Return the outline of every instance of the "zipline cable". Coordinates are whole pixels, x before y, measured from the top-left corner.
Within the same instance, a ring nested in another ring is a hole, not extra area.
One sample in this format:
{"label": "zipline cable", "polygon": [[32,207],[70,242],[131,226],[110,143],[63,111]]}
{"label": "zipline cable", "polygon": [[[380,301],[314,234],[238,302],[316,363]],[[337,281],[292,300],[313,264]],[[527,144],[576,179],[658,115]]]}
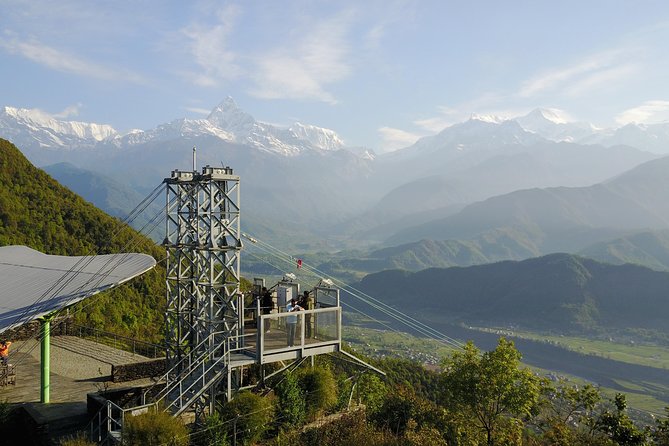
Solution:
{"label": "zipline cable", "polygon": [[[334,282],[349,294],[390,317],[407,326],[424,336],[444,343],[459,349],[463,347],[463,343],[447,336],[433,328],[398,310],[368,295],[338,279],[330,278]],[[254,245],[289,264],[294,264],[296,258],[254,237],[244,234]],[[330,276],[329,275],[309,265],[302,261],[300,269],[309,270],[313,274],[322,277]]]}

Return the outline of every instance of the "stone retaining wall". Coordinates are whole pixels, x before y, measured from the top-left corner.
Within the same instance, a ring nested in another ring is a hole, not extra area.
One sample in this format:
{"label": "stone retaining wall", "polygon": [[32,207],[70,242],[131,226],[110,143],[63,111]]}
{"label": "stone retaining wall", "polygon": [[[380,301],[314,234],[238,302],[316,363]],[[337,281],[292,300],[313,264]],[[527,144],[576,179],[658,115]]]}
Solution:
{"label": "stone retaining wall", "polygon": [[121,365],[112,365],[112,381],[116,383],[130,381],[143,378],[147,378],[160,376],[164,374],[166,370],[166,359],[164,358],[155,360]]}

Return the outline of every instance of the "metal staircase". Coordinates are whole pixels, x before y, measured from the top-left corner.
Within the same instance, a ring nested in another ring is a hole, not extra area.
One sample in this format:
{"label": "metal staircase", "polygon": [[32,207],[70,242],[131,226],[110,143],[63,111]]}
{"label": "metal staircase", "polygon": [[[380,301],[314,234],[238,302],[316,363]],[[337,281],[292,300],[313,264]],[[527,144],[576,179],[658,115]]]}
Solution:
{"label": "metal staircase", "polygon": [[[228,338],[226,342],[209,351],[203,353],[196,357],[186,356],[158,379],[154,385],[143,392],[141,405],[128,408],[122,408],[108,399],[91,423],[91,439],[101,444],[110,445],[122,441],[122,430],[126,415],[131,414],[136,415],[151,410],[164,410],[176,417],[191,409],[203,406],[196,404],[206,393],[218,393],[224,380],[228,380],[225,393],[230,392],[230,376],[236,367],[255,362],[255,357],[243,356],[244,348],[234,346],[236,340]],[[207,343],[216,338],[219,333],[213,333],[201,343]],[[152,392],[164,383],[164,387],[154,394]]]}
{"label": "metal staircase", "polygon": [[[158,382],[166,382],[165,387],[151,399],[163,409],[177,416],[195,406],[195,402],[213,389],[214,393],[218,392],[223,379],[230,380],[231,373],[240,365],[246,365],[255,362],[255,357],[246,355],[246,361],[232,361],[233,354],[243,354],[244,348],[238,347],[239,343],[236,339],[228,337],[225,342],[216,346],[212,349],[191,360],[191,357],[187,357],[170,369]],[[203,343],[208,343],[218,338],[218,333],[213,333],[209,338],[204,340]],[[231,391],[229,382],[224,391],[227,396]]]}

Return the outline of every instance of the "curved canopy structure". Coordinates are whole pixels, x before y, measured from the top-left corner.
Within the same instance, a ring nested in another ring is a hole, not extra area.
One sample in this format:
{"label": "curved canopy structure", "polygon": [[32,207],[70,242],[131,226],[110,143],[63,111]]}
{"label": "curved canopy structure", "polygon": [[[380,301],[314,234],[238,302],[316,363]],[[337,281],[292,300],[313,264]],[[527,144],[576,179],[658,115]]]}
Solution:
{"label": "curved canopy structure", "polygon": [[121,284],[153,268],[156,264],[155,259],[149,255],[136,253],[114,254],[89,256],[66,256],[48,255],[24,246],[0,246],[0,333],[68,306],[88,297]]}

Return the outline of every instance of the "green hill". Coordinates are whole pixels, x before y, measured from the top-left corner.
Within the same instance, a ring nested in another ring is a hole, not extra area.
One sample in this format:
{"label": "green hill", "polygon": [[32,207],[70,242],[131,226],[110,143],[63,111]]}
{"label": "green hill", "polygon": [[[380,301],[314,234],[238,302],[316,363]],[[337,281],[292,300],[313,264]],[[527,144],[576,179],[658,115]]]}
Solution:
{"label": "green hill", "polygon": [[[538,252],[531,246],[524,246],[522,242],[516,239],[510,231],[500,231],[497,238],[484,238],[473,240],[449,240],[439,241],[426,239],[419,241],[376,250],[370,252],[352,251],[344,251],[338,254],[337,258],[320,263],[318,268],[331,274],[340,276],[348,274],[366,274],[391,269],[400,269],[415,271],[433,267],[470,266],[510,259],[521,259],[536,256]],[[313,260],[322,262],[323,256]]]}
{"label": "green hill", "polygon": [[565,333],[592,333],[612,330],[634,332],[649,330],[665,335],[669,333],[666,321],[669,316],[669,273],[656,271],[636,265],[611,265],[567,254],[554,254],[522,261],[508,261],[469,267],[433,268],[413,273],[399,270],[385,271],[367,276],[357,285],[362,290],[408,312],[421,314],[428,320],[444,322],[460,322],[490,326],[517,326],[533,330],[545,331],[550,330]]}
{"label": "green hill", "polygon": [[646,266],[653,269],[660,270],[669,270],[669,231],[644,231],[605,242],[598,243],[588,247],[580,251],[579,255],[595,259],[606,263],[617,264],[631,263]]}
{"label": "green hill", "polygon": [[[316,262],[321,261],[318,268],[333,275],[354,277],[357,273],[359,278],[367,274],[392,269],[399,269],[414,271],[430,268],[443,268],[455,266],[471,266],[507,260],[523,260],[542,255],[541,250],[521,233],[507,228],[496,230],[472,240],[423,240],[371,251],[342,251],[329,260],[325,254],[310,260]],[[662,271],[669,271],[669,230],[636,232],[620,237],[593,244],[575,253],[601,262],[619,265],[630,263]]]}
{"label": "green hill", "polygon": [[[14,145],[0,138],[0,245],[25,245],[48,254],[69,255],[101,254],[133,251],[147,253],[159,260],[165,255],[152,241],[96,208],[57,182],[43,171],[33,166]],[[74,310],[76,322],[140,339],[157,340],[162,336],[162,320],[165,301],[164,274],[159,267],[126,285],[82,302]]]}

